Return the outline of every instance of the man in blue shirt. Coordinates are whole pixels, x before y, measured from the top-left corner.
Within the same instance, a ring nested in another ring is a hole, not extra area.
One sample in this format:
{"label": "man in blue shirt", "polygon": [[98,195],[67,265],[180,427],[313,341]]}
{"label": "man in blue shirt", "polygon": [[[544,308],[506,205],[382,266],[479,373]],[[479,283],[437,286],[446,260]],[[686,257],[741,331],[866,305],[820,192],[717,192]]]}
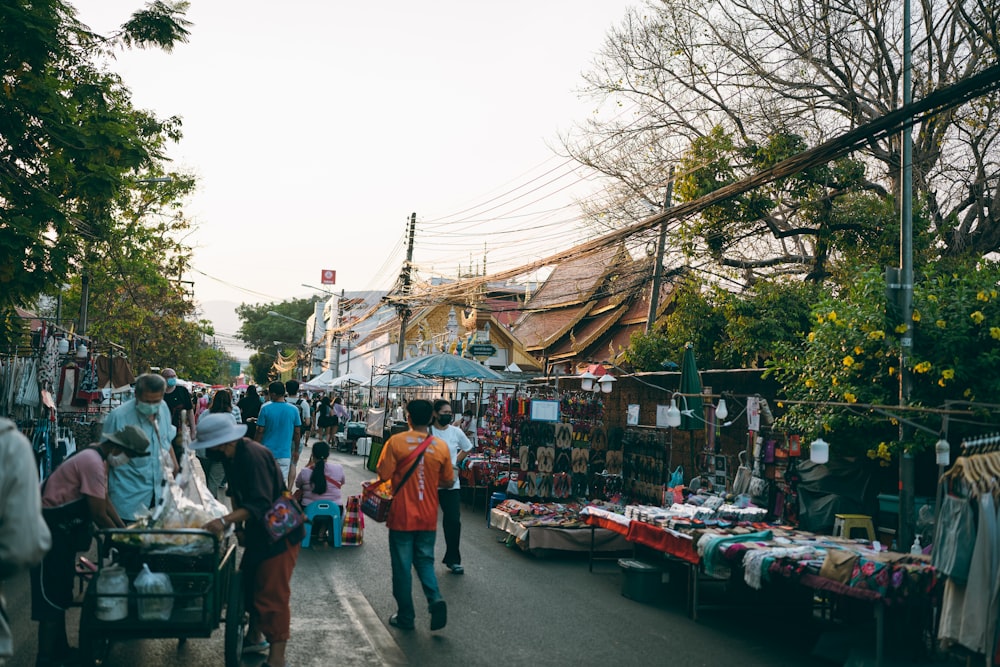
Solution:
{"label": "man in blue shirt", "polygon": [[[135,379],[134,398],[108,413],[103,425],[104,437],[117,433],[130,424],[138,426],[151,442],[151,456],[131,458],[128,463],[109,469],[109,498],[123,521],[127,524],[141,516],[146,509],[154,508],[163,502],[163,494],[167,479],[164,474],[174,475],[179,468],[171,444],[177,432],[171,421],[170,411],[163,400],[166,387],[166,380],[159,374],[146,373]],[[170,470],[164,471],[164,459],[169,461]]]}
{"label": "man in blue shirt", "polygon": [[299,443],[301,428],[301,419],[299,411],[296,407],[286,402],[285,396],[286,392],[284,384],[280,382],[271,382],[268,387],[270,401],[262,407],[257,420],[257,428],[254,438],[271,451],[278,463],[290,489],[292,484],[289,474],[292,462],[297,460],[299,455]]}

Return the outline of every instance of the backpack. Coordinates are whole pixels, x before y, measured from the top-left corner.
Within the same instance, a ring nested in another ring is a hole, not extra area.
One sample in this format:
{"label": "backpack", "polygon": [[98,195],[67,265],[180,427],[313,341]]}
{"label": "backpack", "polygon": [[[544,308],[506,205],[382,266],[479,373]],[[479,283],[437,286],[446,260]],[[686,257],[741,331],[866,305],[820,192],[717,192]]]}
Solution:
{"label": "backpack", "polygon": [[[303,406],[305,399],[300,397],[296,400],[295,404],[299,412],[301,422],[303,427],[307,426],[309,424],[309,420],[306,418],[305,413]],[[308,406],[308,402],[304,405]]]}

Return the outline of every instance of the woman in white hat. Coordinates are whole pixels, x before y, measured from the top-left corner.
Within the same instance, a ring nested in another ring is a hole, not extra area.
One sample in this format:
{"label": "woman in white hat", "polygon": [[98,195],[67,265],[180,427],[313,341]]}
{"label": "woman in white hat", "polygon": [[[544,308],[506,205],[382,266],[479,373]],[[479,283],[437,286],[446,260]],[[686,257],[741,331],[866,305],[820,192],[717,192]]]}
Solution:
{"label": "woman in white hat", "polygon": [[290,581],[305,532],[301,526],[285,538],[272,543],[264,527],[263,516],[286,489],[285,481],[271,452],[261,444],[245,437],[247,424],[237,424],[231,413],[208,413],[197,423],[197,437],[190,445],[191,449],[204,451],[206,458],[222,462],[229,482],[227,492],[232,499],[233,511],[204,525],[205,529],[221,535],[231,523],[241,535],[245,549],[241,567],[250,618],[250,625],[243,652],[268,652],[266,667],[286,667],[285,650],[290,634]]}

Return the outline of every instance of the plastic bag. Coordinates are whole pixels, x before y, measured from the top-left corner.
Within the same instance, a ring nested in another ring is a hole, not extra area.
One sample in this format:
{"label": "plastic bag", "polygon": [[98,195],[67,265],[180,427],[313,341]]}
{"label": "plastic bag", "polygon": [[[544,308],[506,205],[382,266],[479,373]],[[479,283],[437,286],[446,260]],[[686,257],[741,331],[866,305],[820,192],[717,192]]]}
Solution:
{"label": "plastic bag", "polygon": [[173,589],[169,575],[164,573],[153,573],[149,568],[144,562],[142,570],[137,576],[134,582],[136,590],[140,595],[137,604],[139,620],[149,620],[168,621],[171,615],[173,606]]}

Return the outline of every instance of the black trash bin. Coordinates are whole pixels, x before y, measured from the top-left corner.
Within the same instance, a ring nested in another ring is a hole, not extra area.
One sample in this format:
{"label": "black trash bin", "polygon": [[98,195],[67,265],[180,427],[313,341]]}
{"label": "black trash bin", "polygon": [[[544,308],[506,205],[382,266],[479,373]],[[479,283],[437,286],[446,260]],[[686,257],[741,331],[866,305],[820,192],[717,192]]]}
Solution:
{"label": "black trash bin", "polygon": [[622,569],[622,595],[630,599],[640,602],[654,602],[659,592],[661,585],[661,569],[657,566],[633,559],[619,559],[618,564]]}

